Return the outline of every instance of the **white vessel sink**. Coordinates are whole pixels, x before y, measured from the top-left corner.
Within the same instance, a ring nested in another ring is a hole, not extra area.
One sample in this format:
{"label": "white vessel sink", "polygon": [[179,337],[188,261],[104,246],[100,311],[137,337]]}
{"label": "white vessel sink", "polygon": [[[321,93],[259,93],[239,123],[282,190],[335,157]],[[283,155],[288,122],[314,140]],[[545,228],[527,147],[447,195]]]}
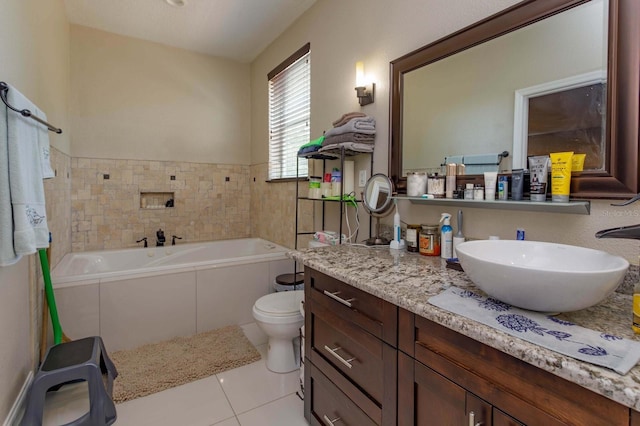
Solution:
{"label": "white vessel sink", "polygon": [[472,281],[481,289],[494,298],[518,307],[531,310],[556,313],[579,310],[595,305],[611,294],[622,281],[629,265],[625,259],[602,251],[569,245],[531,241],[497,240],[480,240],[461,243],[456,248],[457,255],[464,270]]}

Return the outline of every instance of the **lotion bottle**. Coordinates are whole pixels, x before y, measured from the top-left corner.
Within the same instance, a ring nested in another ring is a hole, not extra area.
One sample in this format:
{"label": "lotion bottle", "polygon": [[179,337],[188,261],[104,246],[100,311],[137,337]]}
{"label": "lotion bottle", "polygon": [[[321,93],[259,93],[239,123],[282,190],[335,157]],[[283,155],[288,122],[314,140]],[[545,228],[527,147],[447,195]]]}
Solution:
{"label": "lotion bottle", "polygon": [[452,258],[453,254],[453,230],[450,223],[451,214],[447,213],[442,213],[440,222],[443,223],[441,230],[441,257],[445,259]]}

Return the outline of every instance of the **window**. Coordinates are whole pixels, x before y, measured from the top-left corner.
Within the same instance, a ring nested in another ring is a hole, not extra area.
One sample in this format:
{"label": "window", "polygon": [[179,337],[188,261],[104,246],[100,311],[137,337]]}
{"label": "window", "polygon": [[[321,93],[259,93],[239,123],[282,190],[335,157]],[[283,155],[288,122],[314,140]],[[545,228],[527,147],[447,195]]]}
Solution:
{"label": "window", "polygon": [[[269,84],[269,180],[291,178],[296,177],[298,159],[297,154],[299,148],[310,140],[310,44],[306,44],[281,64],[268,74]],[[300,159],[298,176],[306,177],[308,173],[308,161]]]}

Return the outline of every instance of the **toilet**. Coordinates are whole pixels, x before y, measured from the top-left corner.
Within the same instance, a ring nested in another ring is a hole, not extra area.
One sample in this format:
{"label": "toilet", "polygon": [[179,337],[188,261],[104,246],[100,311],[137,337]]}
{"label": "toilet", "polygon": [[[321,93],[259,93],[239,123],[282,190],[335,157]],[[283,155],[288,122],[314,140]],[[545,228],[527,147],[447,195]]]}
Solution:
{"label": "toilet", "polygon": [[292,372],[300,367],[300,355],[294,340],[298,343],[299,329],[304,324],[304,319],[300,311],[300,304],[304,297],[304,290],[297,290],[273,293],[260,297],[253,306],[253,316],[260,329],[268,336],[268,350],[266,364],[269,370],[278,373]]}

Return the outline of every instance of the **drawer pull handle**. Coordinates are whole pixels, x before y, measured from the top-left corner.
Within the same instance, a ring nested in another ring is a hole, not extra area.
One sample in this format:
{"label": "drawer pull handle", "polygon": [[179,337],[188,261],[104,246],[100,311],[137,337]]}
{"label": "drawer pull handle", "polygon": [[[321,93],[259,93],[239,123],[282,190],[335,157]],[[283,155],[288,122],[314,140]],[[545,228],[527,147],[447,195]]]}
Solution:
{"label": "drawer pull handle", "polygon": [[326,290],[324,290],[324,294],[333,299],[351,308],[352,306],[351,302],[356,299],[353,298],[349,299],[346,300],[336,295],[340,294],[340,292],[339,291],[332,293]]}
{"label": "drawer pull handle", "polygon": [[481,422],[475,423],[475,414],[472,410],[470,413],[469,411],[469,426],[481,426],[485,423]]}
{"label": "drawer pull handle", "polygon": [[342,349],[341,347],[337,347],[332,349],[325,345],[324,348],[327,351],[340,362],[344,365],[350,369],[354,366],[350,363],[355,360],[357,359],[354,357],[348,358],[350,359],[345,359],[336,353],[338,350]]}
{"label": "drawer pull handle", "polygon": [[340,419],[342,418],[338,417],[332,420],[331,421],[327,415],[324,415],[323,418],[327,426],[333,426],[335,422],[342,420]]}

